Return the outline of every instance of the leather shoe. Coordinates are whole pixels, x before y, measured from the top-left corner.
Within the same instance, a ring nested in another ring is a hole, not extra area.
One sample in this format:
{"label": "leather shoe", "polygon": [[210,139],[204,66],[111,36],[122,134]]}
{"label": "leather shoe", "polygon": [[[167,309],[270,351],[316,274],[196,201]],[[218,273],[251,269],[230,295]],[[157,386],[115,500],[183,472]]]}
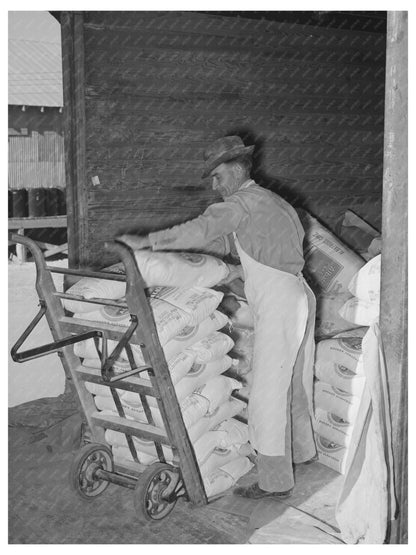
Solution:
{"label": "leather shoe", "polygon": [[270,492],[263,490],[259,487],[258,483],[254,483],[247,487],[238,487],[232,492],[236,495],[251,499],[272,498],[282,499],[287,498],[292,494],[293,488],[289,490],[280,492]]}

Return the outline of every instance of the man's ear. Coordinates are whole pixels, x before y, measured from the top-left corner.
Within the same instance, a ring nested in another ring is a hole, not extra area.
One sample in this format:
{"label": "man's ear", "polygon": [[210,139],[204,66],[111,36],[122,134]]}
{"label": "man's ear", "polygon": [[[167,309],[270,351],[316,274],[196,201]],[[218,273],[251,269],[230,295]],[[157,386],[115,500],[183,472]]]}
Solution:
{"label": "man's ear", "polygon": [[244,173],[244,169],[242,165],[241,164],[237,162],[234,167],[235,170],[235,174],[238,179],[240,179],[242,178]]}

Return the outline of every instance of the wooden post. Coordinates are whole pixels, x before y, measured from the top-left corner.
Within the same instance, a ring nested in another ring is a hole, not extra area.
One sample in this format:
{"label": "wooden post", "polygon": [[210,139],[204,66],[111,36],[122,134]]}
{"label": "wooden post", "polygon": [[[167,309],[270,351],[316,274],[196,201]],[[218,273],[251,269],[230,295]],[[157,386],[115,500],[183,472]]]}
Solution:
{"label": "wooden post", "polygon": [[381,309],[380,322],[387,368],[392,424],[392,436],[394,460],[395,491],[399,509],[398,517],[392,524],[388,539],[388,543],[407,543],[408,534],[407,527],[407,397],[407,254],[407,178],[408,152],[407,123],[408,106],[407,95],[408,36],[407,11],[388,12],[387,29],[385,123],[382,232],[383,241],[381,275]]}
{"label": "wooden post", "polygon": [[61,22],[64,105],[63,116],[65,155],[65,172],[67,196],[68,250],[69,267],[75,268],[86,263],[87,198],[85,180],[85,102],[83,16],[82,12],[63,12]]}

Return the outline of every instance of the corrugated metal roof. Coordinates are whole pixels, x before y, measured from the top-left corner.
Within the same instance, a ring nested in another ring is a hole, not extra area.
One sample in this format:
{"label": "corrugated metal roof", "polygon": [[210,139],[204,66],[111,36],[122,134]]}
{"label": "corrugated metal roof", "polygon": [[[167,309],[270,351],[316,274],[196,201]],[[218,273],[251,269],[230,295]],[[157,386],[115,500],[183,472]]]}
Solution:
{"label": "corrugated metal roof", "polygon": [[15,105],[62,107],[63,103],[62,71],[61,60],[61,46],[59,42],[44,42],[31,40],[9,39],[8,63],[8,104]]}

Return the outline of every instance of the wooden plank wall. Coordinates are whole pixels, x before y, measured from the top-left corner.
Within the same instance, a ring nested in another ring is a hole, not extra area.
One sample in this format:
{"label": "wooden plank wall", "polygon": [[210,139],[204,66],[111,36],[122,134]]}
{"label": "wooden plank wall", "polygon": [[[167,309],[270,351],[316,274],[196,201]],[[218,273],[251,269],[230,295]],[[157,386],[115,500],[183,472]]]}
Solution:
{"label": "wooden plank wall", "polygon": [[[298,206],[303,206],[333,229],[348,207],[380,229],[381,217],[385,56],[385,35],[379,34],[187,12],[84,12],[86,155],[85,193],[88,199],[86,232],[81,240],[84,262],[103,264],[102,242],[123,231],[148,231],[172,225],[198,215],[215,198],[208,180],[201,179],[203,149],[210,141],[226,134],[239,133],[248,144],[256,144],[255,177],[259,183],[274,190]],[[100,185],[93,185],[92,176],[99,176]]]}

